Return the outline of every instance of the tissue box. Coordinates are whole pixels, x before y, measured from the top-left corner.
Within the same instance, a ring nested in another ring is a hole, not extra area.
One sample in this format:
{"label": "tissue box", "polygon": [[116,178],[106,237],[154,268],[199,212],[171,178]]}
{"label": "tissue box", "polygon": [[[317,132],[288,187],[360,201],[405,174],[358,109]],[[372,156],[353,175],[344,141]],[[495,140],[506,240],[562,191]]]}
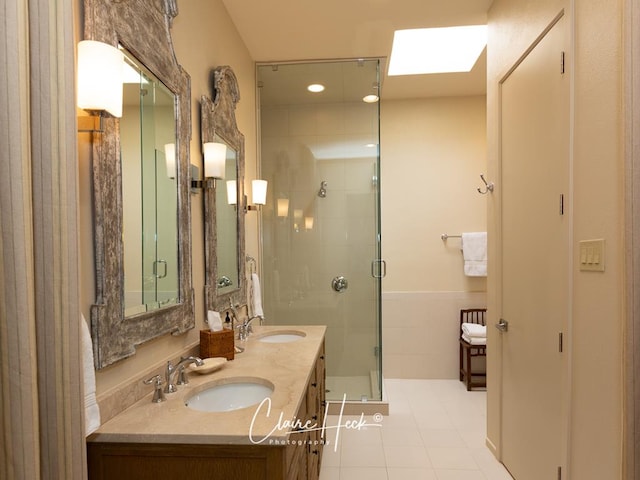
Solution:
{"label": "tissue box", "polygon": [[209,330],[200,330],[200,358],[220,357],[224,357],[228,360],[233,360],[235,351],[234,346],[234,335],[232,330],[223,329],[223,330],[214,332]]}

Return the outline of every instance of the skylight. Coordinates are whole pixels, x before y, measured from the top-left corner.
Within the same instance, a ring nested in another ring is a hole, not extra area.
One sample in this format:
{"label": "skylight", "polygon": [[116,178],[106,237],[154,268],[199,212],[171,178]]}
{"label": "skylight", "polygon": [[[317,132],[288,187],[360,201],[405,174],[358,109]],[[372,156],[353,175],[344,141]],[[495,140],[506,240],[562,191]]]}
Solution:
{"label": "skylight", "polygon": [[472,69],[487,43],[486,25],[477,25],[475,26],[466,26],[401,30],[395,31],[388,73],[390,76],[422,74],[468,72]]}

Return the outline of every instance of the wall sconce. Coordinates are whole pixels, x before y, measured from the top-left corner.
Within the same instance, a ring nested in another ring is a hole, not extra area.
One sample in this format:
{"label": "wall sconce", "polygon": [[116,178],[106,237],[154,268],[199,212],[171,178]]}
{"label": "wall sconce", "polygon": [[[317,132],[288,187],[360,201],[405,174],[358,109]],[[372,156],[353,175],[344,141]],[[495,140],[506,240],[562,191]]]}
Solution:
{"label": "wall sconce", "polygon": [[204,173],[206,178],[225,179],[226,161],[226,153],[227,147],[225,143],[211,142],[203,143],[204,157]]}
{"label": "wall sconce", "polygon": [[259,210],[259,207],[266,204],[266,198],[268,182],[265,180],[255,179],[257,180],[252,180],[252,205],[247,205],[245,210]]}
{"label": "wall sconce", "polygon": [[277,216],[282,218],[284,217],[288,217],[289,207],[289,199],[287,198],[278,198],[277,201]]}
{"label": "wall sconce", "polygon": [[[103,131],[102,120],[105,112],[116,118],[122,117],[123,100],[123,79],[124,55],[119,49],[106,43],[90,40],[84,40],[78,43],[77,90],[77,107],[89,111],[90,115],[78,117],[78,131],[85,132]],[[95,120],[99,120],[97,127]]]}
{"label": "wall sconce", "polygon": [[175,147],[175,143],[164,144],[165,160],[167,173],[167,177],[173,179],[176,177],[176,168]]}
{"label": "wall sconce", "polygon": [[268,182],[265,180],[251,180],[251,198],[256,206],[252,208],[252,204],[247,207],[250,210],[257,210],[259,205],[266,205],[267,201],[267,186]]}
{"label": "wall sconce", "polygon": [[227,192],[227,200],[229,205],[237,205],[237,181],[235,180],[230,180],[226,182]]}
{"label": "wall sconce", "polygon": [[314,217],[312,216],[309,216],[305,217],[305,230],[311,230],[313,229],[314,221]]}
{"label": "wall sconce", "polygon": [[253,201],[253,205],[247,205],[247,195],[244,196],[244,203],[245,205],[244,210],[246,214],[250,210],[260,210],[260,205],[266,205],[267,201],[267,186],[268,182],[265,180],[251,180],[251,200]]}
{"label": "wall sconce", "polygon": [[[251,198],[255,205],[247,205],[244,209],[245,213],[249,210],[258,210],[260,205],[266,205],[267,201],[267,180],[251,180]],[[235,180],[227,180],[227,203],[230,205],[237,205],[238,201],[238,182]],[[245,204],[247,203],[245,194]]]}
{"label": "wall sconce", "polygon": [[204,166],[204,180],[192,180],[191,184],[192,188],[208,188],[212,185],[209,182],[209,180],[225,179],[226,159],[226,152],[227,148],[226,144],[214,142],[208,142],[203,144]]}

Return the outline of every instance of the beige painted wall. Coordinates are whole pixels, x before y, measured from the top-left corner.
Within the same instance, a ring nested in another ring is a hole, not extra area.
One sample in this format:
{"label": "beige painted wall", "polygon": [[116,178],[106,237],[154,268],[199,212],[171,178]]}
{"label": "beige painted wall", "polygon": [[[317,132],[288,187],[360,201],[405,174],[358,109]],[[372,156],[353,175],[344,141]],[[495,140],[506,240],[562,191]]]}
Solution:
{"label": "beige painted wall", "polygon": [[486,170],[486,102],[484,96],[382,101],[381,110],[381,156],[382,239],[383,257],[387,263],[387,275],[383,282],[383,372],[386,378],[458,378],[459,309],[486,306],[486,278],[466,277],[464,273],[460,238],[452,238],[444,242],[441,233],[458,234],[463,232],[486,231],[487,196],[478,193],[477,189],[482,183],[478,175]]}
{"label": "beige painted wall", "polygon": [[384,291],[486,291],[486,278],[464,277],[460,238],[452,238],[443,243],[441,233],[458,234],[463,232],[486,231],[486,196],[478,193],[476,188],[482,185],[479,175],[486,170],[486,112],[484,96],[473,96],[393,101],[381,101],[381,176],[383,257],[387,263],[387,274],[383,283]]}
{"label": "beige painted wall", "polygon": [[[571,370],[568,424],[570,439],[568,454],[570,478],[589,480],[622,478],[623,356],[624,297],[623,268],[623,181],[624,163],[622,153],[622,37],[622,0],[584,0],[575,4],[574,49],[568,53],[569,72],[573,77],[573,156],[572,160],[573,288],[571,326],[568,335]],[[496,0],[489,14],[488,79],[488,173],[495,178],[498,173],[499,144],[498,135],[498,82],[541,32],[564,7],[571,21],[572,15],[570,1],[548,0]],[[488,439],[500,449],[499,355],[490,355],[488,361],[489,375],[488,398]],[[602,273],[583,273],[578,270],[578,240],[604,238],[606,242],[606,271]],[[493,240],[490,255],[490,275],[488,285],[490,322],[495,322],[500,314],[499,277],[495,263],[498,243]],[[498,240],[499,216],[499,195],[489,202],[489,233],[494,240]],[[490,328],[489,345],[499,346],[497,333]]]}
{"label": "beige painted wall", "polygon": [[[246,176],[247,183],[256,176],[256,132],[255,75],[254,64],[220,0],[191,0],[180,4],[179,14],[174,21],[172,33],[177,60],[191,77],[192,115],[192,134],[190,154],[191,163],[198,166],[202,172],[202,157],[199,127],[200,123],[199,101],[202,95],[212,96],[211,71],[217,66],[230,65],[237,75],[241,97],[236,113],[239,128],[245,135]],[[204,255],[202,194],[191,195],[193,258],[193,283],[195,294],[196,328],[184,335],[177,337],[166,335],[138,347],[135,355],[97,372],[96,378],[98,395],[111,391],[135,378],[142,372],[177,355],[185,349],[199,342],[198,331],[203,326],[204,310]],[[90,305],[95,301],[93,246],[91,211],[90,147],[87,134],[81,134],[79,138],[81,251],[81,306],[85,318],[89,318]],[[257,255],[256,215],[249,213],[247,217],[247,254]],[[77,17],[78,31],[82,31],[81,20]],[[82,11],[82,2],[77,0],[77,10]]]}

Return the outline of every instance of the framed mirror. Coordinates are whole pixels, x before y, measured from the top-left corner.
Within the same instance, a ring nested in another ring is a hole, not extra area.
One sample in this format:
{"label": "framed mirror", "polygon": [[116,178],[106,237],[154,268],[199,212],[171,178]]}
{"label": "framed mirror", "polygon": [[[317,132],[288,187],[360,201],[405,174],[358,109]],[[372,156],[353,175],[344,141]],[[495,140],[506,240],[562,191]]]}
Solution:
{"label": "framed mirror", "polygon": [[122,49],[126,59],[123,110],[123,118],[104,118],[102,132],[93,133],[93,207],[96,273],[96,302],[91,309],[91,326],[96,368],[102,368],[135,353],[135,346],[164,334],[181,334],[195,326],[194,297],[191,276],[189,145],[191,132],[190,119],[190,78],[176,60],[170,33],[170,25],[177,12],[176,0],[84,0],[85,38],[110,44]]}
{"label": "framed mirror", "polygon": [[227,65],[215,69],[213,73],[213,100],[206,96],[201,97],[201,126],[203,143],[214,142],[224,143],[227,147],[225,174],[225,179],[216,179],[205,191],[204,197],[205,209],[205,293],[207,310],[223,311],[229,308],[231,301],[234,305],[246,303],[246,287],[244,261],[245,256],[244,219],[244,136],[238,129],[235,116],[235,109],[240,98],[237,79],[232,69]]}

